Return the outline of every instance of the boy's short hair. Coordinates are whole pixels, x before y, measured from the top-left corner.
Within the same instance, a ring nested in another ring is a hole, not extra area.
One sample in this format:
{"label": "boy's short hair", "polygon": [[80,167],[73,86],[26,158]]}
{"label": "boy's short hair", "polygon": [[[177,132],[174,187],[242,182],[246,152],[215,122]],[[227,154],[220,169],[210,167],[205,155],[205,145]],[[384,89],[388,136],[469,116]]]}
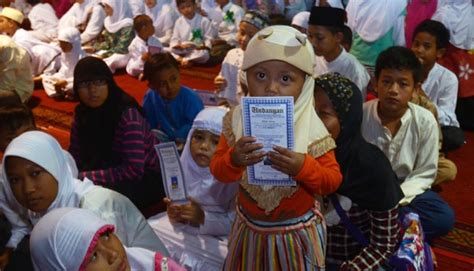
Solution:
{"label": "boy's short hair", "polygon": [[171,54],[166,52],[167,53],[159,53],[151,55],[144,65],[144,69],[143,73],[145,81],[146,80],[150,80],[154,75],[162,70],[170,68],[174,68],[178,70],[179,72],[179,65],[177,61]]}
{"label": "boy's short hair", "polygon": [[437,49],[442,49],[447,48],[448,44],[449,44],[450,34],[448,29],[440,22],[432,20],[427,19],[422,22],[416,27],[413,35],[412,40],[414,40],[417,34],[423,32],[425,32],[435,37]]}
{"label": "boy's short hair", "polygon": [[399,46],[393,46],[381,52],[376,61],[375,70],[375,77],[378,79],[382,70],[385,69],[395,69],[399,70],[406,69],[412,71],[413,79],[415,84],[421,82],[422,72],[422,66],[420,62],[416,56],[413,51],[407,48]]}
{"label": "boy's short hair", "polygon": [[176,0],[176,6],[179,8],[180,5],[188,1],[190,1],[194,4],[196,4],[196,1],[194,0]]}
{"label": "boy's short hair", "polygon": [[140,31],[144,27],[149,23],[153,23],[152,19],[147,15],[143,14],[136,16],[133,20],[133,27],[136,32]]}
{"label": "boy's short hair", "polygon": [[25,105],[20,103],[21,104],[13,104],[2,106],[0,108],[0,130],[5,131],[13,132],[17,130],[24,125],[30,124],[35,127],[35,122],[33,114],[31,110]]}

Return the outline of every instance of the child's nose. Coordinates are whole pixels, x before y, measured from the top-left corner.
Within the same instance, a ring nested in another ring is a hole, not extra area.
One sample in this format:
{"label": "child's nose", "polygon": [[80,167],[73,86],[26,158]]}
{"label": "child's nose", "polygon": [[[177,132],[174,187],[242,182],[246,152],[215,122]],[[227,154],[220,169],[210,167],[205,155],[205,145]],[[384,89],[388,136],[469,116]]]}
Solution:
{"label": "child's nose", "polygon": [[270,96],[273,96],[277,94],[278,92],[278,83],[272,80],[272,81],[269,82],[265,90],[265,93]]}

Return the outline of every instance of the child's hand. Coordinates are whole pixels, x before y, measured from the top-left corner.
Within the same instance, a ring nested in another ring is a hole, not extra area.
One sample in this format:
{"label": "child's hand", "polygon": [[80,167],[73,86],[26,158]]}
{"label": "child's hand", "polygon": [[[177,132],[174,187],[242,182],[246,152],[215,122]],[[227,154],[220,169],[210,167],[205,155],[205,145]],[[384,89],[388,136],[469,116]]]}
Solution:
{"label": "child's hand", "polygon": [[218,92],[222,91],[227,87],[227,83],[226,79],[221,76],[216,76],[214,80],[214,83]]}
{"label": "child's hand", "polygon": [[95,49],[91,46],[83,46],[82,49],[87,53],[91,54],[95,52]]}
{"label": "child's hand", "polygon": [[173,204],[169,198],[165,197],[163,200],[167,207],[167,214],[171,223],[177,223],[177,222],[181,223],[185,223],[186,221],[182,218],[180,214],[180,210],[181,206],[175,205]]}
{"label": "child's hand", "polygon": [[147,61],[150,55],[150,53],[146,52],[142,54],[141,58],[143,61]]}
{"label": "child's hand", "polygon": [[248,166],[253,165],[262,161],[266,154],[261,149],[263,148],[263,144],[259,143],[255,143],[257,138],[245,136],[239,139],[235,145],[233,150],[231,154],[231,161],[234,166],[239,167]]}
{"label": "child's hand", "polygon": [[305,158],[305,154],[300,153],[292,151],[288,149],[278,146],[274,146],[273,149],[274,151],[269,152],[267,155],[270,160],[272,164],[272,168],[287,174],[291,176],[296,176],[300,171],[303,166]]}
{"label": "child's hand", "polygon": [[58,92],[62,92],[63,90],[67,85],[67,81],[65,80],[59,80],[53,85],[55,86],[55,90]]}
{"label": "child's hand", "polygon": [[181,209],[181,218],[188,222],[191,226],[199,227],[199,225],[204,224],[204,220],[205,216],[204,212],[201,208],[199,204],[191,197],[188,197],[190,204],[183,205]]}

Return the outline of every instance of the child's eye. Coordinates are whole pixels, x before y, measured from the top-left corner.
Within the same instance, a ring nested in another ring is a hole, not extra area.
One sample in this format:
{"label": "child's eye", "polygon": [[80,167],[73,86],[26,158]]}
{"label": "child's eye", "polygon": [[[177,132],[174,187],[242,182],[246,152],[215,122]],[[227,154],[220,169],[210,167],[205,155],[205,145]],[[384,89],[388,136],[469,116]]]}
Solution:
{"label": "child's eye", "polygon": [[97,252],[95,252],[91,255],[90,260],[90,262],[92,262],[96,260],[97,258]]}
{"label": "child's eye", "polygon": [[285,83],[290,81],[291,79],[291,77],[287,75],[283,75],[282,77],[282,81],[285,82]]}
{"label": "child's eye", "polygon": [[11,184],[15,184],[19,183],[20,179],[19,181],[19,178],[15,177],[9,177],[8,179]]}
{"label": "child's eye", "polygon": [[265,79],[266,76],[265,73],[261,72],[257,72],[257,78],[263,80],[261,79]]}
{"label": "child's eye", "polygon": [[41,170],[34,170],[31,174],[31,176],[35,177],[41,174]]}

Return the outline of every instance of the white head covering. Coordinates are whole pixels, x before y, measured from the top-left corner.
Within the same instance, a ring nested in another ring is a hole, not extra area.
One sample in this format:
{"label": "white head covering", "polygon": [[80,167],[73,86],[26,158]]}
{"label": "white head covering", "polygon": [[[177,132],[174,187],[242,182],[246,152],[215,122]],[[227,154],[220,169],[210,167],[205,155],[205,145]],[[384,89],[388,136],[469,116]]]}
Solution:
{"label": "white head covering", "polygon": [[0,16],[2,16],[10,19],[18,23],[18,24],[22,24],[24,17],[23,13],[19,10],[9,7],[4,7],[0,13]]}
{"label": "white head covering", "polygon": [[346,9],[348,20],[348,26],[360,36],[364,41],[371,42],[375,41],[386,34],[395,24],[401,14],[407,5],[407,0],[367,0],[365,1],[349,1]]}
{"label": "white head covering", "polygon": [[48,213],[37,223],[32,232],[30,242],[31,257],[35,270],[82,270],[81,266],[84,261],[92,251],[102,233],[114,230],[114,226],[107,223],[100,218],[93,212],[87,209],[71,208],[59,208]]}
{"label": "white head covering", "polygon": [[297,13],[293,18],[293,19],[291,23],[293,25],[295,25],[303,28],[306,29],[308,28],[308,23],[310,15],[310,12],[306,11],[304,11]]}
{"label": "white head covering", "polygon": [[226,184],[217,181],[210,172],[209,167],[199,167],[192,157],[190,148],[192,136],[195,130],[203,130],[208,131],[216,135],[220,135],[222,128],[222,120],[227,111],[226,109],[217,107],[211,107],[203,109],[195,118],[192,127],[189,133],[180,159],[182,164],[188,192],[189,196],[193,197],[201,206],[205,211],[220,212],[224,212],[228,210],[229,202],[233,201],[238,190],[238,183]]}
{"label": "white head covering", "polygon": [[[326,1],[331,7],[345,9],[344,5],[342,0],[328,0]],[[320,4],[320,0],[315,0],[314,6],[319,6]]]}
{"label": "white head covering", "polygon": [[72,27],[67,27],[59,30],[58,39],[60,41],[65,41],[72,44],[72,49],[70,52],[66,53],[63,52],[61,56],[61,66],[60,70],[63,75],[67,78],[69,78],[73,76],[74,69],[78,61],[82,58],[86,56],[85,52],[82,50],[80,32],[76,28]]}
{"label": "white head covering", "polygon": [[[58,193],[55,199],[46,212],[46,213],[54,209],[62,207],[77,207],[85,194],[95,188],[94,184],[88,180],[81,181],[75,178],[69,164],[71,162],[55,138],[46,133],[39,131],[31,131],[24,133],[13,140],[8,146],[4,154],[2,172],[5,177],[4,187],[7,198],[16,200],[14,204],[19,204],[14,197],[6,172],[5,163],[6,159],[10,156],[14,156],[23,158],[35,163],[43,168],[47,171],[55,178],[58,183]],[[28,215],[34,225],[44,214],[36,213],[29,210]]]}
{"label": "white head covering", "polygon": [[78,20],[77,25],[84,23],[85,23],[89,15],[89,13],[91,13],[93,8],[98,2],[98,0],[84,0],[84,2],[80,4],[76,2],[77,3],[79,7],[76,11],[77,13],[75,14]]}
{"label": "white head covering", "polygon": [[104,21],[104,25],[107,31],[111,33],[114,33],[125,27],[133,25],[132,11],[129,5],[128,1],[120,0],[102,0],[102,3],[110,6],[113,10],[112,16],[107,16]]}

